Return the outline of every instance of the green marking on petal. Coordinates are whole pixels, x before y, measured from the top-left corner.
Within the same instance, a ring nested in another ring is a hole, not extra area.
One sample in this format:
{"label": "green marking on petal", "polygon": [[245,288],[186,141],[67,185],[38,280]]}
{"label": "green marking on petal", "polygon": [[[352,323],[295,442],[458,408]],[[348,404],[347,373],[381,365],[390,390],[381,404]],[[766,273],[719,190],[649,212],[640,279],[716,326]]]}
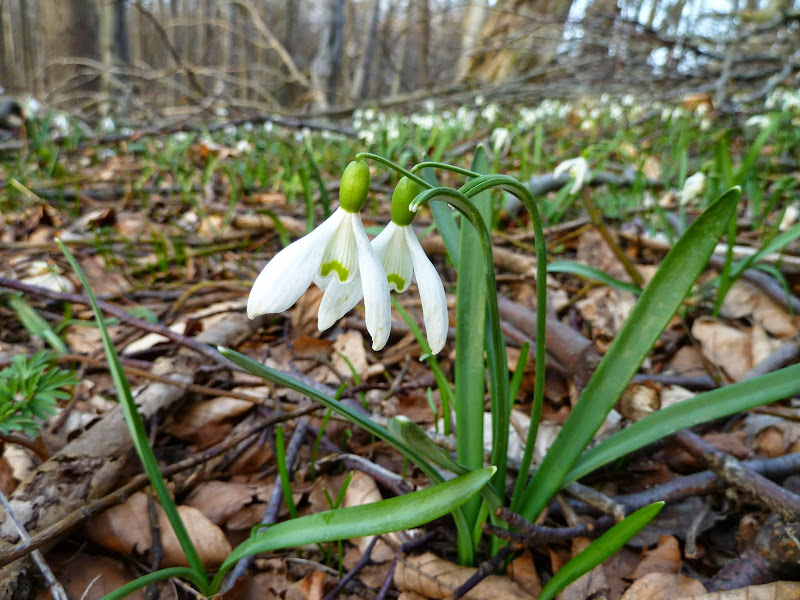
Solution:
{"label": "green marking on petal", "polygon": [[349,275],[349,270],[336,260],[334,260],[326,263],[321,266],[321,276],[326,277],[335,271],[339,278],[340,282],[345,282]]}
{"label": "green marking on petal", "polygon": [[387,279],[389,284],[393,284],[395,286],[395,290],[403,290],[405,287],[405,279],[399,275],[395,273],[390,273],[392,274],[387,274]]}

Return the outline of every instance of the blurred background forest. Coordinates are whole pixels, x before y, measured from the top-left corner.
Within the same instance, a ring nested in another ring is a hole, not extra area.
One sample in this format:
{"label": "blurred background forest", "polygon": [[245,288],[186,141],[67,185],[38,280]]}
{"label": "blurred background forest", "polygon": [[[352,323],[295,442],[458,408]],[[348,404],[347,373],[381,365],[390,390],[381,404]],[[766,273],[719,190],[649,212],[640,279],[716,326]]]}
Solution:
{"label": "blurred background forest", "polygon": [[457,104],[479,93],[492,102],[535,102],[545,97],[580,97],[598,91],[673,99],[689,93],[705,93],[719,110],[733,109],[763,99],[777,86],[797,87],[800,67],[800,0],[475,0],[468,3],[451,0],[230,0],[0,0],[0,83],[6,95],[31,95],[49,107],[92,121],[108,115],[136,122],[159,122],[165,118],[223,112],[233,117],[262,112],[345,114],[356,106],[405,107],[433,97],[444,97]]}

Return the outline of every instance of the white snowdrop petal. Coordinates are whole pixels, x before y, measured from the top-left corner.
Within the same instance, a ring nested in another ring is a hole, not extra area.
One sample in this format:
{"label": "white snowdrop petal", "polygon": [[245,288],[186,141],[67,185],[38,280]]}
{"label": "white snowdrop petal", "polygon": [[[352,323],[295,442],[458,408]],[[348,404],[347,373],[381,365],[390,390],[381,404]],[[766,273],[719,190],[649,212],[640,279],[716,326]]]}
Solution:
{"label": "white snowdrop petal", "polygon": [[323,254],[318,279],[336,278],[343,283],[350,281],[358,271],[359,262],[355,239],[353,233],[353,224],[357,219],[360,224],[360,215],[339,208],[343,215]]}
{"label": "white snowdrop petal", "polygon": [[444,288],[438,273],[422,248],[412,228],[407,226],[405,233],[406,241],[413,263],[414,273],[417,283],[421,300],[427,339],[433,353],[437,354],[446,344],[449,325],[447,303]]}
{"label": "white snowdrop petal", "polygon": [[413,264],[406,240],[406,230],[410,228],[406,226],[396,226],[384,252],[378,252],[386,275],[389,288],[401,293],[409,287],[413,273]]}
{"label": "white snowdrop petal", "polygon": [[319,308],[318,317],[318,328],[320,332],[327,329],[353,308],[363,298],[361,277],[359,273],[354,276],[352,280],[346,283],[341,283],[335,278],[330,279]]}
{"label": "white snowdrop petal", "polygon": [[388,340],[391,326],[391,309],[388,284],[385,273],[375,251],[370,243],[359,216],[352,221],[354,235],[358,251],[358,261],[364,299],[366,327],[373,340],[373,350],[379,350],[383,348]]}
{"label": "white snowdrop petal", "polygon": [[248,297],[247,312],[249,318],[268,313],[276,313],[284,311],[293,305],[308,287],[319,269],[325,249],[346,213],[340,209],[335,212],[315,230],[281,250],[264,268],[255,281]]}

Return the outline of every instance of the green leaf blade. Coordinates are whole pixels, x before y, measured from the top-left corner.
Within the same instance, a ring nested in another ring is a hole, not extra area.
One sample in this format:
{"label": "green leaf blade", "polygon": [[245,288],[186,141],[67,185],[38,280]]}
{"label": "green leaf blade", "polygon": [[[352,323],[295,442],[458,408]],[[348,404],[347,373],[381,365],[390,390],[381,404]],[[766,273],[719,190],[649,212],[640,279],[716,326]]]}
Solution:
{"label": "green leaf blade", "polygon": [[567,475],[614,405],[702,271],[733,215],[740,196],[740,188],[733,188],[721,196],[700,215],[665,257],[653,278],[640,297],[565,423],[563,427],[522,496],[520,513],[530,520],[535,519],[562,485]]}

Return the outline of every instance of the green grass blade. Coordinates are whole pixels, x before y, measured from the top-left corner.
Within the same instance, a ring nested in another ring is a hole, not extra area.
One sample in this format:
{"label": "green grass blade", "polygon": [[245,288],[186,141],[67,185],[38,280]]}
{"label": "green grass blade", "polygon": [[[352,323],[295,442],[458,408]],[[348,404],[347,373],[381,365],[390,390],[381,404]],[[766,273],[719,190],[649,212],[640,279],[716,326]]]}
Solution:
{"label": "green grass blade", "polygon": [[[395,297],[391,298],[392,305],[398,312],[407,324],[421,348],[426,361],[433,374],[439,390],[442,407],[442,412],[444,424],[444,435],[450,435],[451,408],[454,402],[454,393],[451,385],[441,368],[435,355],[432,354],[430,347],[424,334],[415,321],[404,307],[397,301]],[[438,205],[442,203],[432,203]]]}
{"label": "green grass blade", "polygon": [[565,260],[547,263],[547,273],[565,273],[575,275],[584,279],[601,283],[622,291],[630,292],[637,295],[641,294],[642,289],[635,285],[615,278],[600,270],[594,267],[577,262]]}
{"label": "green grass blade", "polygon": [[297,509],[293,499],[291,488],[291,482],[289,474],[289,466],[286,462],[286,454],[283,429],[279,424],[275,429],[275,446],[276,462],[285,503],[291,517],[296,519],[298,515]]}
{"label": "green grass blade", "polygon": [[207,592],[208,580],[204,566],[185,528],[159,467],[131,392],[130,386],[104,321],[95,296],[85,275],[77,261],[64,243],[57,239],[56,243],[80,279],[91,304],[101,334],[103,345],[127,425],[131,434],[133,443],[155,492],[196,578],[201,584],[200,588],[203,593]]}
{"label": "green grass blade", "polygon": [[521,499],[520,514],[533,521],[560,488],[564,480],[582,452],[586,448],[659,336],[681,304],[697,277],[702,271],[735,211],[740,195],[740,188],[733,188],[717,199],[696,219],[665,257],[650,283],[641,295],[627,320],[623,325],[534,476],[528,484]]}
{"label": "green grass blade", "polygon": [[166,579],[177,578],[185,579],[191,581],[199,587],[202,583],[197,577],[195,572],[191,569],[186,567],[171,567],[147,574],[132,581],[118,588],[112,592],[102,597],[101,600],[121,600],[138,590],[152,584]]}
{"label": "green grass blade", "polygon": [[655,502],[636,511],[615,525],[567,563],[549,580],[540,593],[538,600],[550,600],[572,582],[606,560],[619,550],[629,540],[653,519],[664,506],[664,502]]}
{"label": "green grass blade", "polygon": [[389,532],[417,527],[436,519],[452,511],[478,492],[490,479],[496,469],[487,467],[419,491],[369,504],[349,507],[315,514],[279,523],[252,537],[236,548],[223,563],[211,586],[213,591],[217,590],[226,572],[241,559],[248,556],[277,549],[365,536],[381,535]]}
{"label": "green grass blade", "polygon": [[604,465],[623,457],[632,452],[675,432],[701,423],[731,415],[792,396],[800,393],[800,365],[793,365],[774,372],[704,393],[653,413],[632,424],[583,453],[564,481],[565,485]]}
{"label": "green grass blade", "polygon": [[43,338],[57,353],[64,354],[70,353],[64,341],[57,334],[46,320],[41,317],[22,297],[15,295],[11,295],[8,300],[9,305],[15,313],[20,322],[30,334]]}

